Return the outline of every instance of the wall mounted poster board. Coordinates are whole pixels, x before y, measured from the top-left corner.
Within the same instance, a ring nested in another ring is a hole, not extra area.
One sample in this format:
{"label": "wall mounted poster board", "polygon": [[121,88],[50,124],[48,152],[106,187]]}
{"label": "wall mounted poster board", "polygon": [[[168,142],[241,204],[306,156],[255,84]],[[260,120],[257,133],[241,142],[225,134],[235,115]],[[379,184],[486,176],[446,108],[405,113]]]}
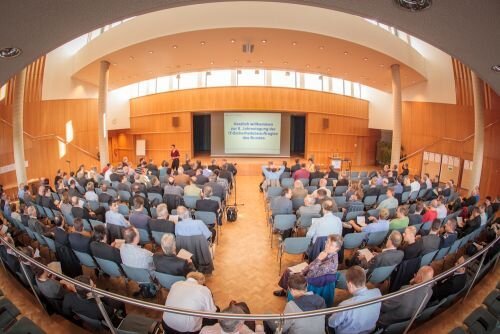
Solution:
{"label": "wall mounted poster board", "polygon": [[452,179],[456,185],[458,182],[460,171],[460,159],[461,158],[444,154],[442,156],[442,161],[440,175],[440,182],[444,183]]}
{"label": "wall mounted poster board", "polygon": [[146,140],[142,139],[138,139],[137,141],[136,139],[136,156],[145,156],[146,154]]}
{"label": "wall mounted poster board", "polygon": [[430,152],[424,151],[423,155],[421,172],[422,176],[427,173],[430,177],[432,180],[436,175],[440,175],[440,172],[442,155],[439,153]]}

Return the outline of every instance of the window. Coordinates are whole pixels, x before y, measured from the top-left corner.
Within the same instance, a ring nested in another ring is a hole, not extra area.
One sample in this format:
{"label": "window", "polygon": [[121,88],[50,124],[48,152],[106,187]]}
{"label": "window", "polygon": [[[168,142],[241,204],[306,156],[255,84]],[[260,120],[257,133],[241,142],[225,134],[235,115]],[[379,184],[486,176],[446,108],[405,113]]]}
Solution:
{"label": "window", "polygon": [[332,83],[331,92],[333,93],[340,94],[344,94],[343,84],[343,80],[341,79],[336,78],[332,78]]}
{"label": "window", "polygon": [[305,73],[304,76],[304,89],[317,90],[322,91],[323,89],[323,76],[316,74],[311,74]]}
{"label": "window", "polygon": [[197,88],[199,87],[198,82],[198,72],[193,72],[189,73],[184,73],[179,75],[178,78],[178,89],[186,89]]}
{"label": "window", "polygon": [[140,82],[139,83],[139,93],[138,91],[139,96],[149,95],[152,94],[156,93],[156,78],[148,80],[147,80]]}
{"label": "window", "polygon": [[173,90],[173,85],[174,79],[177,86],[177,82],[175,76],[165,76],[163,77],[158,77],[157,80],[157,87],[156,91],[157,93],[171,91],[169,90]]}
{"label": "window", "polygon": [[286,87],[295,88],[295,72],[286,71],[272,70],[270,72],[269,70],[271,77],[271,86],[278,87]]}
{"label": "window", "polygon": [[344,80],[344,95],[348,96],[352,96],[352,83],[350,81],[346,80]]}
{"label": "window", "polygon": [[243,70],[238,70],[237,77],[237,85],[240,86],[264,86],[265,84],[265,79],[264,72],[263,70],[255,69],[241,69]]}
{"label": "window", "polygon": [[231,70],[215,70],[213,71],[209,71],[205,73],[205,83],[206,87],[214,87],[227,86],[231,86]]}
{"label": "window", "polygon": [[0,101],[4,99],[6,95],[6,90],[7,84],[5,84],[1,87],[0,88]]}
{"label": "window", "polygon": [[361,98],[361,88],[359,83],[352,83],[353,90],[352,95],[352,96],[357,98]]}

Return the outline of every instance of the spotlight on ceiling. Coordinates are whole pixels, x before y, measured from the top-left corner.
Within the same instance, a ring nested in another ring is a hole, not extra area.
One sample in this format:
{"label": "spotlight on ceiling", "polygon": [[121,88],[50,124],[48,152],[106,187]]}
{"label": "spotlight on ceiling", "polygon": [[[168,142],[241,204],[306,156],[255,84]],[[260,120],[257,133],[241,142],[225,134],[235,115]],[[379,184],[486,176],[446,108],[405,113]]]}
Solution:
{"label": "spotlight on ceiling", "polygon": [[243,53],[253,53],[254,49],[254,45],[249,43],[247,43],[242,45],[242,49]]}
{"label": "spotlight on ceiling", "polygon": [[491,67],[492,70],[496,72],[500,72],[500,65],[495,65]]}
{"label": "spotlight on ceiling", "polygon": [[395,4],[400,8],[413,12],[416,12],[424,10],[428,8],[432,5],[432,0],[394,0]]}
{"label": "spotlight on ceiling", "polygon": [[22,50],[16,47],[5,47],[7,48],[0,49],[0,58],[14,58],[18,56],[22,53]]}

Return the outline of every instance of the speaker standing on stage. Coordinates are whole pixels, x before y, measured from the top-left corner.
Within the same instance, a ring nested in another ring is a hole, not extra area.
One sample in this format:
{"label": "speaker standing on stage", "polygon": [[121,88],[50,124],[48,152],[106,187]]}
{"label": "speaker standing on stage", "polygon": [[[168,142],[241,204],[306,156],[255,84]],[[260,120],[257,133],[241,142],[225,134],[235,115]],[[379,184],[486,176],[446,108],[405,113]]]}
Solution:
{"label": "speaker standing on stage", "polygon": [[172,145],[171,146],[171,150],[172,166],[172,170],[177,171],[177,170],[179,166],[179,160],[180,154],[178,150],[176,148],[174,144]]}

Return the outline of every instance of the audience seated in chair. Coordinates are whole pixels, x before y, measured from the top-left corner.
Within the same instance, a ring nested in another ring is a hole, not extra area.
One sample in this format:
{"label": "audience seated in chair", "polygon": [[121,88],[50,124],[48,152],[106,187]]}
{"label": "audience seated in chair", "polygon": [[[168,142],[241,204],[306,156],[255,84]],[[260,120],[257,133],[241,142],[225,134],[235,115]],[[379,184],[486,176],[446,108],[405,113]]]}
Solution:
{"label": "audience seated in chair", "polygon": [[[302,273],[298,273],[290,276],[287,283],[287,289],[292,299],[288,301],[283,312],[284,314],[291,313],[295,313],[307,311],[319,310],[326,307],[325,301],[322,297],[315,295],[312,291],[308,291],[308,281]],[[289,320],[285,320],[283,327],[283,331],[289,334],[318,333],[325,333],[325,318],[322,314],[321,316],[309,317]],[[278,324],[274,321],[265,321],[266,333],[273,333],[278,326]],[[327,257],[321,256],[325,259]]]}
{"label": "audience seated in chair", "polygon": [[[255,330],[250,329],[243,320],[221,319],[216,324],[209,326],[205,326],[201,329],[200,334],[252,334],[250,333],[264,334],[264,330],[262,325],[257,325]],[[220,313],[245,314],[246,312],[242,308],[242,307],[235,303],[232,303],[225,309]]]}
{"label": "audience seated in chair", "polygon": [[[433,288],[433,293],[429,303],[434,304],[451,295],[457,293],[463,289],[466,285],[467,281],[467,276],[466,272],[467,266],[462,266],[464,267],[459,268],[451,275],[436,283]],[[470,257],[464,254],[455,262],[454,267],[462,264]]]}
{"label": "audience seated in chair", "polygon": [[296,212],[297,217],[299,217],[305,215],[313,215],[320,214],[321,210],[322,209],[320,204],[315,204],[316,201],[313,195],[307,195],[304,199],[304,206],[301,206]]}
{"label": "audience seated in chair", "polygon": [[[390,324],[409,320],[419,308],[421,303],[424,302],[424,308],[426,303],[432,296],[432,285],[427,285],[410,292],[409,292],[382,302],[381,313],[378,322],[378,326],[384,328],[390,325]],[[410,282],[410,286],[428,281],[432,279],[434,275],[433,267],[428,266],[423,266],[418,271],[414,279]],[[403,290],[409,286],[403,286]]]}
{"label": "audience seated in chair", "polygon": [[150,219],[149,224],[151,231],[166,233],[170,233],[175,234],[175,225],[173,221],[168,220],[169,216],[168,209],[167,205],[165,203],[161,203],[156,207],[157,217],[156,219]]}
{"label": "audience seated in chair", "polygon": [[389,230],[389,221],[387,220],[389,216],[389,209],[384,208],[379,211],[379,217],[377,218],[373,216],[368,216],[368,222],[365,226],[361,226],[357,224],[354,220],[351,220],[347,223],[351,225],[355,232],[363,232],[367,233],[382,232]]}
{"label": "audience seated in chair", "polygon": [[167,274],[175,276],[186,276],[190,272],[195,270],[191,259],[187,260],[181,258],[177,256],[175,236],[171,233],[167,233],[163,235],[161,241],[161,245],[162,253],[154,253],[153,260],[156,271]]}
{"label": "audience seated in chair", "polygon": [[439,233],[441,226],[441,222],[439,219],[435,219],[432,223],[431,228],[428,233],[428,234],[421,237],[422,243],[422,250],[421,255],[424,255],[431,252],[435,251],[439,249],[441,243],[441,239],[439,235]]}
{"label": "audience seated in chair", "polygon": [[400,248],[404,252],[404,256],[403,261],[412,259],[417,258],[422,255],[422,250],[423,246],[422,239],[417,239],[416,236],[417,232],[415,226],[407,226],[403,234],[403,243]]}
{"label": "audience seated in chair", "polygon": [[90,244],[90,248],[92,255],[96,258],[107,260],[114,262],[118,265],[122,265],[121,256],[119,248],[115,247],[114,241],[110,246],[107,242],[107,231],[104,225],[96,225],[94,229],[92,237],[92,241]]}
{"label": "audience seated in chair", "polygon": [[84,230],[84,224],[81,218],[75,218],[73,224],[74,232],[68,235],[68,239],[72,249],[79,252],[85,253],[91,255],[90,246],[91,239],[90,237],[90,233]]}
{"label": "audience seated in chair", "polygon": [[[202,273],[196,272],[189,272],[185,281],[180,281],[173,284],[166,299],[165,306],[187,309],[197,311],[216,312],[217,308],[213,300],[212,294],[208,287],[205,286],[205,277]],[[163,327],[166,333],[170,333],[174,334],[181,333],[198,333],[203,326],[211,325],[215,324],[218,320],[191,316],[180,315],[166,312],[163,315]]]}
{"label": "audience seated in chair", "polygon": [[[377,303],[342,312],[332,314],[328,321],[328,326],[334,329],[336,334],[365,333],[371,333],[376,326],[377,321],[379,317],[381,307],[381,303]],[[364,269],[358,266],[353,266],[347,270],[346,275],[347,288],[352,297],[341,302],[338,306],[346,306],[381,297],[381,293],[378,288],[370,289],[366,288],[366,275]]]}
{"label": "audience seated in chair", "polygon": [[333,215],[332,211],[333,205],[333,200],[325,200],[322,205],[322,209],[323,217],[319,218],[313,218],[312,223],[306,235],[307,237],[311,237],[313,243],[315,242],[317,237],[332,235],[333,234],[338,235],[342,235],[342,223],[338,217]]}

